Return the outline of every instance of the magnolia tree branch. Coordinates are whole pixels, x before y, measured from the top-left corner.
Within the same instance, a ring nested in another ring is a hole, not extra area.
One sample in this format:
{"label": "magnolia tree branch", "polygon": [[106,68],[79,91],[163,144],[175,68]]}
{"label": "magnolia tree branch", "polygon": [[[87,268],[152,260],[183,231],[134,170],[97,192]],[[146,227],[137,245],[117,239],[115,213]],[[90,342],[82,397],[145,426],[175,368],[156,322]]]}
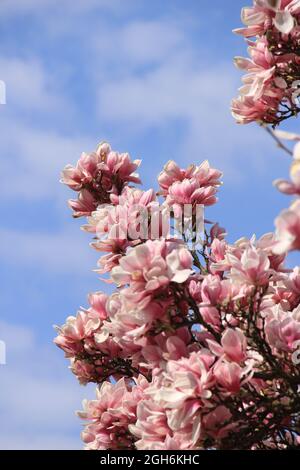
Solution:
{"label": "magnolia tree branch", "polygon": [[[300,449],[300,268],[286,269],[286,258],[291,251],[300,250],[300,169],[296,158],[292,166],[291,181],[280,180],[275,184],[281,192],[297,197],[290,206],[276,218],[276,232],[249,239],[244,237],[231,244],[227,239],[225,229],[204,219],[204,240],[199,249],[190,248],[188,241],[198,241],[203,225],[195,223],[199,208],[207,210],[218,201],[217,194],[221,185],[222,173],[207,162],[181,169],[174,161],[167,162],[157,179],[158,188],[146,191],[138,188],[141,181],[136,172],[141,163],[125,153],[114,152],[108,143],[101,143],[94,152],[82,155],[75,166],[68,165],[62,172],[62,182],[77,194],[69,203],[75,217],[87,217],[82,229],[93,236],[92,246],[100,255],[97,272],[116,287],[112,294],[98,291],[88,295],[88,308],[82,308],[57,329],[56,343],[64,352],[72,371],[81,384],[97,383],[96,399],[84,401],[84,408],[78,415],[86,422],[82,436],[86,450],[195,450],[218,449],[277,450]],[[289,155],[294,154],[271,129],[297,112],[293,101],[299,85],[294,81],[300,77],[298,29],[300,25],[300,12],[295,8],[282,11],[272,2],[264,1],[263,13],[256,2],[244,14],[251,16],[251,25],[237,31],[247,38],[256,35],[251,47],[251,60],[237,58],[235,63],[247,73],[243,94],[233,101],[232,112],[238,123],[260,122],[278,146]],[[183,241],[165,234],[166,213],[177,215],[178,232],[183,234]]]}

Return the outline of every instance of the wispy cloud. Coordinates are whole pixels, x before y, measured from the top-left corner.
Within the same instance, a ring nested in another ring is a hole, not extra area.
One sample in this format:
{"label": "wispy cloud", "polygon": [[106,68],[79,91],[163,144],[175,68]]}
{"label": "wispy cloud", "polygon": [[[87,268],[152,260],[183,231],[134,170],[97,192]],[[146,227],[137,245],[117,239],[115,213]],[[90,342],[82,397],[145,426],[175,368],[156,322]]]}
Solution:
{"label": "wispy cloud", "polygon": [[[0,338],[5,341],[7,349],[7,364],[0,367],[1,386],[0,391],[0,410],[1,416],[0,449],[59,449],[80,448],[79,434],[80,430],[80,421],[74,414],[74,410],[80,409],[83,396],[87,395],[92,396],[92,390],[87,388],[79,387],[74,377],[69,377],[66,370],[66,364],[54,348],[40,344],[30,328],[0,321]],[[76,425],[78,429],[78,433],[73,432]]]}
{"label": "wispy cloud", "polygon": [[[208,158],[212,164],[217,165],[225,172],[228,179],[235,185],[243,178],[243,164],[240,156],[247,147],[249,161],[254,166],[257,159],[261,159],[261,155],[267,144],[259,128],[251,127],[238,129],[230,114],[230,99],[234,95],[237,85],[237,77],[229,64],[220,62],[214,64],[201,61],[193,48],[180,52],[175,48],[167,59],[142,72],[134,70],[121,80],[113,79],[101,80],[98,91],[98,107],[99,117],[111,122],[125,133],[136,135],[149,133],[149,129],[158,129],[162,127],[173,128],[175,135],[178,122],[182,126],[181,138],[173,156],[182,161],[185,154],[185,163],[196,157],[197,161]],[[254,139],[262,145],[258,152],[251,144]]]}
{"label": "wispy cloud", "polygon": [[90,240],[86,235],[82,233],[74,226],[72,230],[65,230],[59,231],[54,234],[36,231],[34,232],[16,230],[0,229],[1,244],[0,247],[0,259],[8,265],[12,267],[34,267],[41,273],[45,272],[50,273],[72,273],[76,272],[84,276],[92,270],[96,265],[97,254],[87,246]]}
{"label": "wispy cloud", "polygon": [[[65,199],[73,196],[58,183],[61,168],[68,163],[75,163],[81,152],[93,150],[100,139],[108,138],[123,151],[131,150],[134,157],[145,158],[141,177],[149,182],[169,158],[173,158],[183,165],[208,159],[223,170],[226,183],[219,207],[220,221],[241,237],[244,227],[253,230],[254,223],[272,228],[274,205],[273,192],[267,198],[264,185],[280,175],[287,164],[274,157],[275,151],[260,129],[255,127],[238,128],[230,116],[229,103],[239,84],[239,76],[232,67],[230,54],[223,55],[222,40],[229,36],[232,25],[224,25],[224,1],[219,0],[213,3],[196,1],[152,2],[132,0],[1,0],[0,5],[1,39],[0,78],[7,84],[7,105],[0,107],[0,153],[2,226],[0,230],[1,284],[4,290],[4,310],[0,318],[10,318],[8,323],[0,322],[0,338],[7,342],[7,366],[0,366],[0,448],[18,448],[79,448],[80,423],[74,415],[82,397],[91,392],[79,387],[69,372],[61,354],[49,342],[49,324],[73,311],[77,301],[85,304],[85,285],[98,256],[88,246],[88,237],[79,231],[79,223],[62,222],[62,213],[66,217]],[[262,206],[270,221],[259,213]],[[31,325],[20,325],[26,318]],[[244,191],[241,197],[241,181]],[[227,4],[226,13],[231,14]],[[233,13],[238,6],[232,6]]]}
{"label": "wispy cloud", "polygon": [[1,78],[7,85],[7,106],[16,110],[29,110],[32,112],[39,110],[45,114],[50,112],[62,110],[67,104],[64,96],[51,91],[51,87],[55,89],[56,80],[51,74],[47,73],[41,63],[37,58],[33,59],[22,59],[18,57],[1,57],[0,62]]}
{"label": "wispy cloud", "polygon": [[2,198],[8,198],[12,200],[21,196],[25,199],[29,199],[46,198],[52,200],[57,198],[60,193],[59,183],[58,182],[61,170],[67,162],[75,162],[79,157],[83,149],[92,150],[94,146],[94,142],[86,137],[77,137],[65,135],[58,131],[44,130],[40,129],[36,126],[22,123],[20,119],[6,118],[2,115],[0,118],[2,133],[0,143],[0,149],[2,156],[0,166],[3,174],[6,174],[7,178],[2,182],[1,191]]}
{"label": "wispy cloud", "polygon": [[21,2],[18,0],[2,0],[0,11],[0,15],[18,14],[31,13],[38,14],[47,10],[55,10],[65,8],[69,14],[74,14],[92,10],[103,10],[114,11],[125,8],[124,2],[121,0],[78,0],[75,2],[71,0],[22,0]]}
{"label": "wispy cloud", "polygon": [[[96,53],[101,55],[108,63],[113,63],[126,74],[133,67],[140,67],[144,65],[148,65],[158,64],[167,59],[169,55],[182,48],[186,43],[184,30],[173,18],[167,19],[141,20],[132,20],[120,26],[109,27],[104,24],[99,33],[95,33],[91,35],[91,46],[95,48]],[[107,77],[109,76],[109,69],[108,69]]]}

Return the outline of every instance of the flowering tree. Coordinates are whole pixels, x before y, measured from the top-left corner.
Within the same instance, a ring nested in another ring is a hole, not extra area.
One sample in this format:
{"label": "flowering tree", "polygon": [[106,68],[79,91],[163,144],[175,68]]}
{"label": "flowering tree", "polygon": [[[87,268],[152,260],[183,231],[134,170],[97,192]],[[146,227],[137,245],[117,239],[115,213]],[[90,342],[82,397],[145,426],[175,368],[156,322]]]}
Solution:
{"label": "flowering tree", "polygon": [[[227,242],[224,229],[205,220],[203,231],[197,224],[198,209],[215,204],[222,174],[205,162],[181,170],[173,160],[167,163],[158,178],[158,191],[137,189],[140,179],[135,172],[140,164],[139,160],[132,161],[128,154],[117,153],[106,143],[100,144],[94,153],[82,154],[75,168],[69,165],[63,171],[62,182],[78,193],[77,199],[68,201],[76,217],[87,216],[87,223],[82,228],[94,236],[92,246],[101,254],[97,271],[118,287],[112,295],[96,292],[88,295],[89,307],[80,311],[59,328],[55,341],[70,361],[72,370],[81,384],[97,383],[96,400],[85,401],[79,416],[86,422],[82,437],[87,449],[128,449],[149,450],[172,449],[291,449],[300,447],[300,267],[288,270],[284,261],[290,251],[300,249],[300,137],[273,129],[283,120],[298,113],[297,91],[300,74],[300,0],[254,0],[254,7],[244,8],[242,17],[246,27],[236,31],[247,38],[251,59],[236,58],[236,64],[247,72],[241,94],[232,104],[233,116],[241,123],[257,121],[266,128],[279,145],[291,155],[291,181],[277,180],[274,185],[282,192],[297,197],[290,207],[279,215],[275,222],[276,230],[259,238],[242,238],[232,245]],[[296,141],[294,152],[281,142],[285,138]],[[173,232],[164,226],[167,213],[174,226]],[[203,236],[199,244],[199,230]],[[184,227],[180,232],[180,221]]]}

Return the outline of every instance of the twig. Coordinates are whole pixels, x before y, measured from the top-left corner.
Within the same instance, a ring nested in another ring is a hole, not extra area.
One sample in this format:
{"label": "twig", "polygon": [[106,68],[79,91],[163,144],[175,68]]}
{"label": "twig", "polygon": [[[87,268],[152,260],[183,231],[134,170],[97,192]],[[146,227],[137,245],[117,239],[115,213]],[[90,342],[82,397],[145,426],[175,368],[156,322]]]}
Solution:
{"label": "twig", "polygon": [[293,156],[293,152],[286,146],[282,143],[282,141],[278,138],[274,132],[269,126],[263,125],[263,127],[266,131],[272,138],[276,143],[278,147],[279,148],[283,150],[291,156]]}

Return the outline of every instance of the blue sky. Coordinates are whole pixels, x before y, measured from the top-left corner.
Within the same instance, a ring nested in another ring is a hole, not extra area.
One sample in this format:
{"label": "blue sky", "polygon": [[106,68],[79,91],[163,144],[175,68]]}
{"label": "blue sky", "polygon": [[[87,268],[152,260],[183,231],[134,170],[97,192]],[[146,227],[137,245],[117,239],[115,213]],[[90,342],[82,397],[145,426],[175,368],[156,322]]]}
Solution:
{"label": "blue sky", "polygon": [[[65,201],[71,193],[58,182],[60,169],[67,163],[75,163],[81,152],[92,150],[100,140],[109,140],[115,149],[130,152],[133,158],[143,158],[141,174],[145,188],[152,185],[164,162],[172,158],[183,166],[208,159],[210,163],[224,171],[224,185],[220,192],[220,203],[206,213],[209,219],[217,220],[227,229],[231,242],[243,235],[261,234],[273,230],[273,219],[288,203],[288,198],[276,193],[271,181],[288,173],[288,158],[278,151],[263,130],[255,126],[239,127],[231,118],[229,105],[240,83],[240,74],[232,64],[233,56],[247,53],[242,39],[233,35],[230,30],[240,25],[240,10],[245,0],[186,1],[105,0],[0,0],[0,77],[7,85],[7,104],[0,106],[1,235],[0,254],[1,297],[0,338],[7,343],[7,366],[0,366],[0,449],[81,448],[79,436],[81,424],[74,414],[84,396],[93,396],[93,388],[81,388],[68,370],[62,353],[54,347],[52,325],[61,323],[81,305],[85,305],[87,292],[104,288],[93,271],[98,256],[88,246],[89,238],[79,230],[81,222],[72,220]],[[298,130],[296,121],[289,128]]]}

